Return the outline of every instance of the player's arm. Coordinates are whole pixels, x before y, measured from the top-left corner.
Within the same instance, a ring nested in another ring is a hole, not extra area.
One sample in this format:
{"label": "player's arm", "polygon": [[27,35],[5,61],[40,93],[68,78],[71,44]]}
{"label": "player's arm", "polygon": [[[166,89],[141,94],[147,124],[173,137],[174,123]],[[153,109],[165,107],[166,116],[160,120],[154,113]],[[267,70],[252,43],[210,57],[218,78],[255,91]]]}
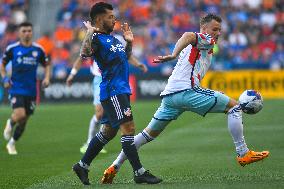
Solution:
{"label": "player's arm", "polygon": [[42,82],[42,86],[45,88],[49,86],[50,82],[51,70],[51,65],[49,61],[48,61],[44,68],[45,68],[45,76]]}
{"label": "player's arm", "polygon": [[128,43],[126,43],[125,51],[129,59],[130,55],[131,57],[132,51],[132,46],[134,38],[133,34],[129,25],[127,24],[129,23],[125,23],[120,27],[122,28],[124,40]]}
{"label": "player's arm", "polygon": [[129,62],[129,63],[138,68],[145,73],[149,70],[148,69],[147,66],[139,62],[137,58],[133,55],[131,54],[128,60]]}
{"label": "player's arm", "polygon": [[7,64],[8,63],[4,60],[2,60],[2,64],[0,66],[0,70],[3,84],[5,88],[9,88],[11,85],[10,79],[7,75],[6,69],[5,68]]}
{"label": "player's arm", "polygon": [[176,58],[184,48],[185,48],[190,44],[195,45],[196,43],[196,34],[192,32],[185,32],[182,36],[177,42],[173,51],[172,54],[163,56],[158,56],[155,60],[154,58],[153,63],[160,63],[172,60]]}
{"label": "player's arm", "polygon": [[66,85],[69,86],[71,86],[74,78],[77,73],[80,69],[82,64],[82,58],[80,57],[78,57],[75,61],[73,65],[72,69],[66,81]]}
{"label": "player's arm", "polygon": [[82,59],[93,56],[93,54],[96,50],[98,47],[94,44],[92,44],[92,37],[95,31],[99,31],[99,28],[96,28],[91,25],[91,22],[88,21],[84,22],[83,23],[87,29],[87,31],[82,43],[80,51],[80,57],[79,57],[76,59],[72,69],[66,81],[66,84],[71,87],[74,77],[77,73],[81,67],[83,61],[82,60]]}
{"label": "player's arm", "polygon": [[80,51],[80,56],[83,58],[87,57],[91,57],[94,53],[95,52],[97,47],[92,45],[92,37],[95,31],[99,31],[99,28],[96,28],[91,25],[91,22],[87,21],[88,22],[83,22],[83,23],[87,29],[87,31],[82,43],[82,45]]}
{"label": "player's arm", "polygon": [[12,61],[13,56],[12,49],[7,47],[3,55],[2,60],[2,64],[0,66],[0,72],[2,79],[2,83],[3,81],[4,88],[10,88],[12,83],[11,82],[11,81],[8,75],[7,74],[6,69],[5,69],[7,64],[8,64],[11,59]]}

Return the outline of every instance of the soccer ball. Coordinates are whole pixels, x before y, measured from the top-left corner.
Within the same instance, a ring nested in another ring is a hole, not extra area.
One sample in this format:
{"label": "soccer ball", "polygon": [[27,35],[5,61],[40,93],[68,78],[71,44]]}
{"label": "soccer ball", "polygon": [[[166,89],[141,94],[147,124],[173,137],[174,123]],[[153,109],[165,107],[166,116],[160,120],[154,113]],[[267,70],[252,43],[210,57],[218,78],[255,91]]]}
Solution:
{"label": "soccer ball", "polygon": [[255,114],[259,112],[263,107],[263,100],[261,95],[258,91],[252,90],[246,90],[240,95],[239,99],[239,103],[243,112],[249,114]]}

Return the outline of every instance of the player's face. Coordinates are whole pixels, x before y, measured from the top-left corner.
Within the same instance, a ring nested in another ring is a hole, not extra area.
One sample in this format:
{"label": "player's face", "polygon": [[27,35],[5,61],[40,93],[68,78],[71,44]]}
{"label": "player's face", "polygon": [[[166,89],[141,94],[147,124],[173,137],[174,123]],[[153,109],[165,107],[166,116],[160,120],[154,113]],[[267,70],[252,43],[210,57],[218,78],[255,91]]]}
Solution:
{"label": "player's face", "polygon": [[111,33],[113,31],[115,23],[116,23],[116,18],[115,18],[113,10],[106,10],[106,12],[107,13],[103,14],[102,18],[104,30],[108,33]]}
{"label": "player's face", "polygon": [[25,41],[31,41],[32,39],[32,27],[30,26],[24,26],[20,28],[19,31],[19,36],[20,40]]}
{"label": "player's face", "polygon": [[213,37],[216,42],[217,42],[219,37],[221,34],[221,23],[220,23],[215,20],[213,20],[210,22],[205,25],[204,25],[203,29],[204,27],[204,32],[209,34],[212,38]]}

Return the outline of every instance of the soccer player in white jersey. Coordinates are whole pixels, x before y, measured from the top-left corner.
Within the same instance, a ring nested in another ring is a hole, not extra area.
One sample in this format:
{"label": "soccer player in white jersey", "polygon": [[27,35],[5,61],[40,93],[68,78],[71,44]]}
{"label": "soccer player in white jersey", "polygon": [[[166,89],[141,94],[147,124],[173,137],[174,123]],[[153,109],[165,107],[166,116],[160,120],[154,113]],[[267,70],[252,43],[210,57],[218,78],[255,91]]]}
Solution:
{"label": "soccer player in white jersey", "polygon": [[[213,48],[217,41],[221,33],[221,24],[222,20],[219,16],[212,14],[208,14],[200,19],[200,33],[186,32],[182,36],[177,42],[171,55],[160,56],[153,60],[154,63],[161,63],[175,59],[179,56],[177,63],[172,74],[169,78],[165,90],[161,93],[162,101],[160,106],[154,115],[151,121],[143,131],[134,137],[134,141],[137,149],[143,145],[155,139],[166,127],[172,120],[176,120],[183,112],[188,111],[194,112],[200,115],[204,116],[208,113],[226,113],[228,120],[228,128],[236,148],[238,163],[243,166],[263,159],[269,156],[269,151],[256,152],[248,149],[243,133],[242,111],[237,101],[220,92],[200,87],[200,82],[208,70],[211,63],[213,52]],[[113,179],[123,163],[127,159],[122,150],[118,157],[109,168],[105,170],[104,175],[102,179],[102,183],[112,183]]]}
{"label": "soccer player in white jersey", "polygon": [[[86,143],[85,142],[81,148],[80,146],[80,152],[84,154],[86,151],[89,143],[92,139],[99,131],[101,127],[100,121],[102,118],[103,112],[103,108],[100,101],[100,87],[99,87],[102,80],[102,78],[101,73],[97,64],[94,60],[93,63],[91,67],[90,68],[91,73],[94,75],[93,82],[93,103],[95,111],[95,113],[91,119],[89,124],[88,137]],[[73,80],[75,75],[76,75],[81,66],[82,62],[80,58],[77,58],[75,62],[71,71],[66,81],[67,86],[71,86]],[[140,63],[132,54],[129,59],[129,63],[138,68],[145,73],[146,71],[147,73],[148,69],[145,64]],[[103,148],[100,152],[101,153],[107,153],[106,149]]]}

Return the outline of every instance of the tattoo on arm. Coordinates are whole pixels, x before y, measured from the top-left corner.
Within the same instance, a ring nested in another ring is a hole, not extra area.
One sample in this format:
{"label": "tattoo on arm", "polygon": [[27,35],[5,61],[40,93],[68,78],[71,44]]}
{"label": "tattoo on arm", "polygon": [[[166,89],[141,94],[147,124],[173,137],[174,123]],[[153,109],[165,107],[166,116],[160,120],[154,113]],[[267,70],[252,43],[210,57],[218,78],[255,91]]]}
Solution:
{"label": "tattoo on arm", "polygon": [[80,55],[83,56],[92,56],[92,45],[91,47],[92,41],[92,37],[93,33],[89,31],[87,31],[86,35],[82,43],[82,45],[80,51]]}
{"label": "tattoo on arm", "polygon": [[127,55],[128,59],[131,55],[132,53],[132,43],[131,42],[127,42],[125,49],[125,51]]}

